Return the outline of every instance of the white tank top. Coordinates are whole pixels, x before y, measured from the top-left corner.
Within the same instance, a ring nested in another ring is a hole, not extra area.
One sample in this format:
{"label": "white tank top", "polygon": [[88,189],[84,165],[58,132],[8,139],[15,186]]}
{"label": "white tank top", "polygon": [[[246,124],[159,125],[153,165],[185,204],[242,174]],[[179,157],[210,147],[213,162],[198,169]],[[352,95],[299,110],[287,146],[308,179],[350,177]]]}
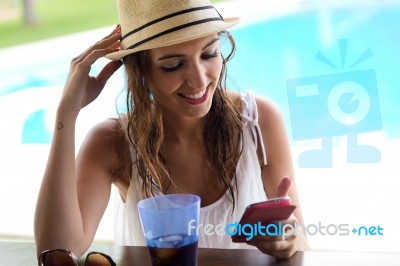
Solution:
{"label": "white tank top", "polygon": [[[250,204],[261,201],[267,200],[261,177],[261,171],[257,154],[257,148],[259,144],[263,153],[264,164],[266,164],[266,155],[263,143],[262,136],[258,123],[258,117],[257,108],[254,96],[251,92],[241,95],[244,106],[242,116],[244,123],[242,153],[236,168],[237,186],[237,196],[234,210],[232,214],[233,203],[229,200],[230,196],[227,192],[219,199],[210,205],[201,208],[199,224],[210,224],[214,226],[222,224],[224,229],[226,225],[239,221],[246,207]],[[137,203],[141,200],[140,189],[136,182],[131,181],[127,194],[125,203],[117,192],[116,192],[114,226],[115,244],[129,246],[146,246],[137,209]],[[229,249],[236,248],[255,248],[246,244],[233,243],[230,236],[226,233],[221,234],[213,230],[206,234],[203,230],[199,230],[199,247],[214,248],[225,248]],[[132,180],[136,180],[137,176],[137,170],[134,164],[132,168]],[[134,154],[130,155],[135,158]]]}

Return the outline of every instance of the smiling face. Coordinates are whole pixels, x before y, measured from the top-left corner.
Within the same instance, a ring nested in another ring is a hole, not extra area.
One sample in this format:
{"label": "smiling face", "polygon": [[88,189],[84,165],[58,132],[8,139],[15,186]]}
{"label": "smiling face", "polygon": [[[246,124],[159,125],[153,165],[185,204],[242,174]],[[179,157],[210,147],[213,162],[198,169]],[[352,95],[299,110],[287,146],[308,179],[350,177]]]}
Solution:
{"label": "smiling face", "polygon": [[147,82],[157,105],[162,111],[165,118],[170,119],[190,119],[203,117],[207,114],[211,107],[213,95],[217,87],[222,67],[222,58],[220,52],[220,43],[217,33],[206,37],[175,45],[150,50],[149,54],[150,58],[150,70],[147,78]]}

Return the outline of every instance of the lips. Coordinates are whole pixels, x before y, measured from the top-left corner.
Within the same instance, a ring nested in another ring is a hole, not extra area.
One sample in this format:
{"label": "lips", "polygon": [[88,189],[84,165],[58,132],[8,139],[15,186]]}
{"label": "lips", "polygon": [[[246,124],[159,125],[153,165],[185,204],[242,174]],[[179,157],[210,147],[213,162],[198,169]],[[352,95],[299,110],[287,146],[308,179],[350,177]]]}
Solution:
{"label": "lips", "polygon": [[198,92],[194,93],[178,93],[179,96],[183,98],[186,102],[193,105],[197,105],[202,103],[206,101],[208,97],[209,86],[207,88]]}
{"label": "lips", "polygon": [[180,96],[190,99],[194,100],[201,99],[199,98],[203,97],[207,90],[205,89],[199,92],[190,94],[188,93],[179,93]]}

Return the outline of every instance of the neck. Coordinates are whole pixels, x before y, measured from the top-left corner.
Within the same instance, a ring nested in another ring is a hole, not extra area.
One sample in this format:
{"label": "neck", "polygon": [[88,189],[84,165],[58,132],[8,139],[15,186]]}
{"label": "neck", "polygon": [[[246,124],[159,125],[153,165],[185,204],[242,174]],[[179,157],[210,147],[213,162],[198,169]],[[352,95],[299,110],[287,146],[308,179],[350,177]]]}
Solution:
{"label": "neck", "polygon": [[164,136],[164,141],[170,143],[180,144],[182,145],[198,143],[202,143],[203,139],[203,134],[205,122],[206,117],[196,119],[190,118],[182,118],[163,116]]}

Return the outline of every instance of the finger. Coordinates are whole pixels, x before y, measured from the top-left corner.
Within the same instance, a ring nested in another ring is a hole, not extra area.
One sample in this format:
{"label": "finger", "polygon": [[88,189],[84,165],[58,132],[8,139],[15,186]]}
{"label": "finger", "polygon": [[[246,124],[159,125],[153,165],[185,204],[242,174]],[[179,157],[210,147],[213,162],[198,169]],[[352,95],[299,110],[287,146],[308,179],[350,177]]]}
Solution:
{"label": "finger", "polygon": [[110,41],[114,40],[115,43],[115,38],[117,38],[118,42],[120,40],[122,36],[121,33],[121,29],[119,25],[112,31],[112,32],[99,41],[93,45],[94,47],[103,45],[107,45]]}
{"label": "finger", "polygon": [[93,50],[92,49],[91,53],[86,56],[83,60],[79,62],[80,61],[75,62],[75,64],[82,64],[82,66],[90,67],[92,65],[100,58],[101,58],[110,53],[115,52],[120,50],[117,48],[109,47],[109,48]]}
{"label": "finger", "polygon": [[284,197],[288,195],[290,189],[291,183],[291,177],[287,176],[285,176],[281,181],[277,188],[277,197]]}
{"label": "finger", "polygon": [[92,46],[88,49],[80,56],[78,60],[85,60],[86,57],[93,53],[93,51],[107,49],[117,49],[115,48],[119,47],[119,42],[121,35],[121,33],[119,32],[99,42]]}
{"label": "finger", "polygon": [[253,242],[248,242],[248,244],[254,246],[262,252],[271,256],[282,259],[286,259],[289,258],[295,253],[296,249],[294,249],[294,242],[292,241],[271,241],[267,242],[263,241],[251,241]]}
{"label": "finger", "polygon": [[297,234],[298,226],[298,221],[296,217],[292,214],[288,219],[274,222],[270,223],[262,223],[263,227],[260,227],[258,231],[254,234],[252,239],[257,240],[264,241],[287,240],[294,238]]}
{"label": "finger", "polygon": [[82,61],[94,51],[96,50],[100,50],[108,48],[117,49],[115,48],[119,47],[119,43],[121,36],[120,27],[117,27],[108,35],[90,47],[86,50],[80,55],[73,60],[79,63]]}
{"label": "finger", "polygon": [[97,42],[95,43],[97,44],[103,41],[108,39],[113,36],[119,33],[120,33],[121,29],[120,24],[118,24],[110,33]]}
{"label": "finger", "polygon": [[290,248],[283,250],[274,252],[270,255],[274,256],[275,258],[282,259],[288,259],[292,257],[296,252],[296,250],[295,249],[291,249]]}
{"label": "finger", "polygon": [[112,31],[112,32],[108,34],[108,35],[103,38],[103,39],[107,39],[107,38],[112,36],[118,32],[122,31],[121,30],[121,27],[119,23]]}
{"label": "finger", "polygon": [[296,238],[296,230],[289,229],[291,230],[287,230],[276,236],[267,235],[263,236],[258,235],[253,237],[251,241],[265,242],[274,241],[288,241],[293,239]]}
{"label": "finger", "polygon": [[269,253],[274,251],[278,251],[287,249],[290,245],[290,242],[288,241],[276,240],[268,241],[256,239],[252,239],[251,241],[245,242],[248,244],[256,247],[260,250],[265,253]]}
{"label": "finger", "polygon": [[117,61],[112,61],[107,64],[106,65],[101,71],[98,75],[97,78],[100,84],[104,87],[109,78],[121,67],[122,63],[121,59]]}

